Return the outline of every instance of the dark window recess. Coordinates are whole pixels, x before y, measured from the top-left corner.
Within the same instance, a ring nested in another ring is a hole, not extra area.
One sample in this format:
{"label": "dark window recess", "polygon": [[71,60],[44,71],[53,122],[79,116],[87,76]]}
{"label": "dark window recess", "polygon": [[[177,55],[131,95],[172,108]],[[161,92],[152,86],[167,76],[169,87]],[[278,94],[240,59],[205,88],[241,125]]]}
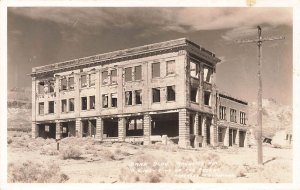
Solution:
{"label": "dark window recess", "polygon": [[176,97],[175,88],[175,86],[167,86],[167,101],[175,101]]}
{"label": "dark window recess", "polygon": [[69,99],[69,111],[74,111],[74,98],[70,98],[72,99]]}
{"label": "dark window recess", "polygon": [[45,103],[41,102],[39,104],[39,115],[43,115],[44,113],[44,104]]}
{"label": "dark window recess", "polygon": [[81,86],[82,88],[87,87],[87,76],[85,75],[81,75]]}
{"label": "dark window recess", "polygon": [[44,94],[44,84],[45,86],[44,82],[39,82],[38,85],[38,93],[40,94]]}
{"label": "dark window recess", "polygon": [[68,81],[69,79],[69,89],[72,90],[74,89],[74,77],[69,77]]}
{"label": "dark window recess", "polygon": [[138,104],[142,104],[142,90],[136,90],[135,93],[135,104],[137,105]]}
{"label": "dark window recess", "polygon": [[236,122],[236,110],[234,109],[230,109],[230,121],[232,122]]}
{"label": "dark window recess", "polygon": [[95,86],[95,74],[93,73],[91,74],[89,74],[89,86]]}
{"label": "dark window recess", "polygon": [[176,64],[175,66],[175,60],[170,60],[172,61],[168,61],[166,62],[167,66],[167,75],[171,75],[176,73],[175,72],[176,66],[175,68]]}
{"label": "dark window recess", "polygon": [[48,85],[49,83],[49,88],[48,86],[49,89],[50,94],[51,93],[54,92],[54,81],[49,81]]}
{"label": "dark window recess", "polygon": [[108,78],[108,71],[103,71],[102,74],[102,84],[105,85],[109,83]]}
{"label": "dark window recess", "polygon": [[160,63],[152,63],[152,78],[155,78],[160,77]]}
{"label": "dark window recess", "polygon": [[196,102],[197,104],[198,100],[198,88],[194,87],[191,87],[190,90],[190,99],[192,102]]}
{"label": "dark window recess", "polygon": [[153,88],[152,91],[152,97],[153,103],[158,102],[160,102],[160,88]]}
{"label": "dark window recess", "polygon": [[117,94],[116,93],[112,93],[111,96],[111,105],[112,103],[111,107],[117,107]]}
{"label": "dark window recess", "polygon": [[211,82],[212,70],[212,69],[205,67],[204,67],[203,71],[204,69],[204,81],[210,83]]}
{"label": "dark window recess", "polygon": [[68,100],[64,99],[62,100],[61,101],[61,112],[66,112],[67,110],[67,101]]}
{"label": "dark window recess", "polygon": [[95,109],[95,96],[91,96],[89,97],[90,99],[90,109]]}
{"label": "dark window recess", "polygon": [[132,81],[132,68],[130,67],[126,68],[125,69],[125,80],[126,82],[131,81]]}
{"label": "dark window recess", "polygon": [[141,80],[142,78],[142,67],[140,66],[135,66],[134,76],[135,80]]}
{"label": "dark window recess", "polygon": [[222,106],[220,106],[219,109],[219,119],[224,120],[226,120],[226,107]]}
{"label": "dark window recess", "polygon": [[61,90],[67,90],[67,80],[68,79],[65,78],[61,79]]}
{"label": "dark window recess", "polygon": [[126,91],[125,94],[125,104],[128,105],[132,105],[132,92],[130,91]]}
{"label": "dark window recess", "polygon": [[111,70],[111,83],[113,84],[117,84],[117,70]]}
{"label": "dark window recess", "polygon": [[190,76],[197,78],[199,78],[199,64],[194,62],[190,62]]}
{"label": "dark window recess", "polygon": [[81,97],[81,110],[87,110],[87,97]]}
{"label": "dark window recess", "polygon": [[107,94],[103,94],[102,97],[102,107],[104,108],[108,108],[108,95]]}
{"label": "dark window recess", "polygon": [[54,113],[54,101],[49,101],[48,106],[48,113]]}
{"label": "dark window recess", "polygon": [[204,105],[210,106],[211,92],[205,91],[204,92]]}

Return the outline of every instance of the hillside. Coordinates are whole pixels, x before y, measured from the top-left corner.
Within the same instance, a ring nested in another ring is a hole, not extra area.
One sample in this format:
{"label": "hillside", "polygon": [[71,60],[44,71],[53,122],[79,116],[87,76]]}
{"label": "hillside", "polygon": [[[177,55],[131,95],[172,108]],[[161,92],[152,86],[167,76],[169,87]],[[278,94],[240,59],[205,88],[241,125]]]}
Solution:
{"label": "hillside", "polygon": [[[263,99],[263,135],[268,137],[272,137],[274,135],[276,131],[283,130],[292,130],[292,107],[290,106],[282,105],[274,100],[275,99]],[[257,122],[257,104],[256,102],[254,103],[250,103],[249,106],[249,123],[253,129],[254,127],[255,129]]]}

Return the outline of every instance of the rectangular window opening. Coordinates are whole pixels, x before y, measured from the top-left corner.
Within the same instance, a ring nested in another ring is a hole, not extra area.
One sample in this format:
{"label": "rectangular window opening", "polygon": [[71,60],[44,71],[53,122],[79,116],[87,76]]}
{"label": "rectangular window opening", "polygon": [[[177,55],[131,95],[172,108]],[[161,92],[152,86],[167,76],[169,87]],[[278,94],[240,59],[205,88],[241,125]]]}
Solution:
{"label": "rectangular window opening", "polygon": [[138,105],[138,104],[142,104],[142,90],[136,90],[135,93],[135,104]]}
{"label": "rectangular window opening", "polygon": [[103,94],[102,97],[102,107],[104,108],[108,108],[108,94]]}
{"label": "rectangular window opening", "polygon": [[167,66],[167,75],[171,75],[175,74],[175,72],[176,66],[175,68],[176,64],[175,66],[175,60],[170,60],[172,61],[168,61],[166,62]]}
{"label": "rectangular window opening", "polygon": [[157,63],[152,63],[152,78],[155,78],[160,77],[160,63],[159,62]]}
{"label": "rectangular window opening", "polygon": [[89,86],[95,86],[95,73],[91,73],[90,75],[89,73]]}
{"label": "rectangular window opening", "polygon": [[87,110],[87,97],[81,97],[81,110]]}
{"label": "rectangular window opening", "polygon": [[204,105],[209,106],[211,106],[211,92],[207,91],[204,91]]}
{"label": "rectangular window opening", "polygon": [[95,96],[91,96],[89,97],[90,101],[90,109],[95,109]]}
{"label": "rectangular window opening", "polygon": [[125,94],[125,105],[132,105],[132,92],[130,91],[126,91]]}
{"label": "rectangular window opening", "polygon": [[160,88],[152,88],[152,97],[153,103],[160,102]]}
{"label": "rectangular window opening", "polygon": [[126,68],[125,69],[125,81],[127,82],[132,81],[132,68],[130,67]]}
{"label": "rectangular window opening", "polygon": [[111,70],[111,83],[113,84],[117,84],[117,70],[115,69],[116,70]]}
{"label": "rectangular window opening", "polygon": [[38,85],[38,93],[40,94],[44,94],[44,87],[45,83],[43,82],[39,82]]}
{"label": "rectangular window opening", "polygon": [[69,89],[72,90],[74,89],[74,77],[69,77],[68,79],[69,85]]}
{"label": "rectangular window opening", "polygon": [[54,113],[54,101],[49,101],[48,104],[48,112],[49,114]]}
{"label": "rectangular window opening", "polygon": [[211,83],[212,69],[205,67],[204,67],[203,71],[204,69],[204,81],[210,83]]}
{"label": "rectangular window opening", "polygon": [[108,78],[108,71],[103,71],[102,74],[102,84],[105,85],[109,83]]}
{"label": "rectangular window opening", "polygon": [[134,75],[135,80],[141,80],[142,78],[142,69],[141,65],[139,66],[135,66]]}
{"label": "rectangular window opening", "polygon": [[68,79],[65,78],[61,79],[61,90],[67,90],[67,80]]}
{"label": "rectangular window opening", "polygon": [[190,76],[197,78],[199,78],[199,64],[191,61],[190,64]]}
{"label": "rectangular window opening", "polygon": [[190,100],[193,102],[198,103],[198,88],[196,87],[192,87],[191,85],[190,90]]}
{"label": "rectangular window opening", "polygon": [[219,109],[219,118],[222,120],[226,120],[226,107],[222,106],[220,106]]}
{"label": "rectangular window opening", "polygon": [[54,87],[55,81],[49,81],[49,91],[50,93],[54,92]]}
{"label": "rectangular window opening", "polygon": [[61,100],[61,112],[67,112],[67,101],[68,100],[65,99]]}
{"label": "rectangular window opening", "polygon": [[236,110],[234,109],[230,109],[230,121],[232,122],[236,122]]}
{"label": "rectangular window opening", "polygon": [[111,107],[117,107],[117,93],[112,93],[111,96],[111,105],[112,103]]}
{"label": "rectangular window opening", "polygon": [[70,98],[69,101],[69,111],[74,111],[74,98]]}
{"label": "rectangular window opening", "polygon": [[39,105],[39,115],[43,115],[44,113],[44,102],[40,102]]}
{"label": "rectangular window opening", "polygon": [[85,75],[81,75],[81,88],[87,87],[87,76]]}
{"label": "rectangular window opening", "polygon": [[175,86],[167,86],[167,101],[175,101],[176,97]]}

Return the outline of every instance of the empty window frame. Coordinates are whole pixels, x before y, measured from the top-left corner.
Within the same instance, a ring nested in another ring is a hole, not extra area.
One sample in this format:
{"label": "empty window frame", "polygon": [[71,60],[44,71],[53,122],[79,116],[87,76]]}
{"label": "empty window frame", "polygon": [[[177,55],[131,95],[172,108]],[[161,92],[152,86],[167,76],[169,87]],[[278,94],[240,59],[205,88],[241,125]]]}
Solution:
{"label": "empty window frame", "polygon": [[104,108],[108,108],[108,94],[103,94],[102,97],[102,107]]}
{"label": "empty window frame", "polygon": [[61,112],[67,112],[67,101],[68,100],[65,99],[61,100]]}
{"label": "empty window frame", "polygon": [[54,113],[54,101],[49,101],[48,104],[48,113],[50,114]]}
{"label": "empty window frame", "polygon": [[153,103],[160,102],[160,88],[152,88],[152,101]]}
{"label": "empty window frame", "polygon": [[234,109],[230,109],[230,121],[232,122],[236,122],[236,110]]}
{"label": "empty window frame", "polygon": [[89,96],[89,103],[90,109],[95,109],[95,96]]}
{"label": "empty window frame", "polygon": [[75,101],[74,103],[74,98],[70,98],[69,101],[69,109],[70,113],[72,111],[74,111],[74,105]]}
{"label": "empty window frame", "polygon": [[108,71],[103,71],[102,74],[102,84],[105,85],[109,83],[108,75]]}
{"label": "empty window frame", "polygon": [[68,83],[69,86],[69,89],[72,90],[74,89],[74,77],[69,77],[68,80],[69,85]]}
{"label": "empty window frame", "polygon": [[219,119],[224,120],[226,120],[226,107],[224,106],[219,106]]}
{"label": "empty window frame", "polygon": [[126,91],[125,94],[125,105],[132,105],[132,91]]}
{"label": "empty window frame", "polygon": [[127,67],[129,68],[125,68],[125,82],[133,81],[132,80],[132,67]]}
{"label": "empty window frame", "polygon": [[142,78],[142,68],[140,64],[139,66],[135,66],[134,69],[134,80],[141,80]]}
{"label": "empty window frame", "polygon": [[212,69],[204,66],[203,70],[204,72],[204,81],[208,83],[211,83],[212,71]]}
{"label": "empty window frame", "polygon": [[167,101],[175,101],[176,99],[176,95],[175,86],[174,85],[172,86],[167,86]]}
{"label": "empty window frame", "polygon": [[112,93],[111,96],[111,107],[117,107],[117,93]]}
{"label": "empty window frame", "polygon": [[133,91],[135,92],[135,104],[137,105],[142,104],[142,90],[137,90]]}
{"label": "empty window frame", "polygon": [[43,82],[39,82],[38,85],[38,94],[44,94],[44,87],[45,83]]}
{"label": "empty window frame", "polygon": [[61,85],[61,90],[67,90],[67,79],[66,78],[62,78],[60,81]]}
{"label": "empty window frame", "polygon": [[87,87],[87,75],[81,75],[81,88]]}
{"label": "empty window frame", "polygon": [[197,78],[199,78],[199,64],[192,61],[190,63],[190,76]]}
{"label": "empty window frame", "polygon": [[87,97],[81,97],[81,110],[87,110]]}
{"label": "empty window frame", "polygon": [[167,75],[171,75],[175,74],[176,64],[175,65],[175,60],[171,60],[166,62],[167,71]]}
{"label": "empty window frame", "polygon": [[209,106],[211,106],[211,92],[209,91],[204,91],[204,105]]}
{"label": "empty window frame", "polygon": [[158,62],[156,63],[152,63],[152,78],[155,78],[160,77],[160,63]]}
{"label": "empty window frame", "polygon": [[192,87],[191,85],[190,90],[190,101],[193,102],[198,103],[198,88],[196,87]]}
{"label": "empty window frame", "polygon": [[41,102],[37,105],[39,105],[39,109],[38,112],[39,110],[39,115],[43,115],[44,113],[44,102]]}
{"label": "empty window frame", "polygon": [[95,73],[91,73],[90,75],[89,73],[89,86],[95,86],[95,75],[96,77]]}
{"label": "empty window frame", "polygon": [[246,124],[246,113],[244,112],[240,112],[240,124]]}
{"label": "empty window frame", "polygon": [[54,86],[55,81],[49,81],[48,86],[48,90],[50,93],[54,92],[55,89],[54,88],[55,84]]}
{"label": "empty window frame", "polygon": [[117,84],[117,70],[115,69],[110,71],[111,80],[111,84]]}

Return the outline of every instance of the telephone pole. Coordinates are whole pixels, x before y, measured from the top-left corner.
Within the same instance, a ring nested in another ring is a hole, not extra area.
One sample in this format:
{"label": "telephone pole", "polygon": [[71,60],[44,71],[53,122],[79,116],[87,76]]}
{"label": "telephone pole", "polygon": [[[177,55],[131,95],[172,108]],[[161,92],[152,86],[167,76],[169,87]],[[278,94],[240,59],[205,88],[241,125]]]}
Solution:
{"label": "telephone pole", "polygon": [[257,39],[245,40],[238,40],[237,43],[256,43],[258,47],[258,88],[257,103],[258,101],[257,108],[257,123],[258,127],[257,132],[257,152],[258,164],[261,165],[263,164],[263,159],[262,140],[262,43],[266,41],[282,40],[285,38],[281,36],[277,37],[269,37],[263,38],[261,34],[262,32],[262,30],[260,26],[257,26],[258,32],[258,37]]}

